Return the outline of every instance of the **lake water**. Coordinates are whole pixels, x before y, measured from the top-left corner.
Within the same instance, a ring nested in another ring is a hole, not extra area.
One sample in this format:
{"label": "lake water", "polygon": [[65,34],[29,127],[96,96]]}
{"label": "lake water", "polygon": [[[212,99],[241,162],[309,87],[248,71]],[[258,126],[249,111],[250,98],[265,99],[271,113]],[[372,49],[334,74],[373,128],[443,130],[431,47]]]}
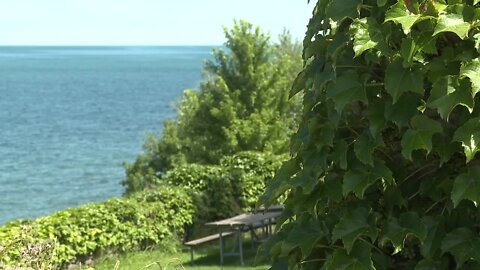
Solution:
{"label": "lake water", "polygon": [[211,47],[0,47],[0,224],[12,219],[37,217],[62,209],[90,202],[100,201],[122,194],[123,188],[119,183],[124,177],[123,161],[133,161],[140,151],[146,132],[160,134],[164,119],[174,117],[175,105],[185,88],[196,88],[201,80],[202,61],[211,56]]}

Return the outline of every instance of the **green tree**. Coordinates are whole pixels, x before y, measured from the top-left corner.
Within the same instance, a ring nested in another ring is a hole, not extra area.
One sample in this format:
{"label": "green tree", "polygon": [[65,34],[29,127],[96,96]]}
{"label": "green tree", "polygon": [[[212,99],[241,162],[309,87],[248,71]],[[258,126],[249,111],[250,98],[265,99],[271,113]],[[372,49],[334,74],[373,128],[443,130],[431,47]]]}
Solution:
{"label": "green tree", "polygon": [[278,154],[288,152],[288,141],[295,128],[294,118],[297,117],[300,107],[300,101],[294,102],[288,101],[289,88],[296,75],[301,69],[301,47],[293,42],[287,31],[279,37],[279,42],[275,44],[271,42],[269,36],[263,33],[260,28],[244,21],[236,21],[232,29],[225,29],[226,42],[225,48],[213,49],[213,60],[206,62],[204,68],[204,80],[201,84],[199,91],[186,90],[179,106],[177,120],[167,121],[161,138],[152,137],[147,140],[143,152],[133,164],[126,164],[126,179],[123,183],[127,188],[127,192],[137,191],[155,184],[163,174],[174,166],[185,163],[218,164],[223,157],[243,151],[266,151]]}
{"label": "green tree", "polygon": [[279,232],[264,246],[268,256],[273,257],[273,269],[480,269],[480,212],[477,206],[480,199],[480,162],[476,154],[479,149],[480,111],[477,94],[480,90],[480,1],[404,0],[318,0],[304,40],[304,68],[292,86],[292,94],[303,92],[303,114],[298,131],[292,139],[292,158],[283,165],[263,196],[266,203],[287,192],[286,216],[278,226]]}

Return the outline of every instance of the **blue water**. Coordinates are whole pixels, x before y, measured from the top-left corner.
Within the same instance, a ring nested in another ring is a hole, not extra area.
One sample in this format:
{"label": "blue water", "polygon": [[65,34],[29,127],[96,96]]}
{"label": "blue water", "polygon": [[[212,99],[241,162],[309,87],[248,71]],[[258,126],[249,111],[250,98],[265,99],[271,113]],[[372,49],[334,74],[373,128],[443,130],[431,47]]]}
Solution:
{"label": "blue water", "polygon": [[185,88],[196,88],[201,80],[201,71],[203,60],[211,56],[211,47],[0,47],[0,224],[12,219],[37,217],[62,209],[90,202],[99,201],[122,194],[123,188],[119,183],[124,177],[123,161],[133,161],[140,152],[146,132],[157,134],[161,132],[163,120],[174,116],[175,106]]}

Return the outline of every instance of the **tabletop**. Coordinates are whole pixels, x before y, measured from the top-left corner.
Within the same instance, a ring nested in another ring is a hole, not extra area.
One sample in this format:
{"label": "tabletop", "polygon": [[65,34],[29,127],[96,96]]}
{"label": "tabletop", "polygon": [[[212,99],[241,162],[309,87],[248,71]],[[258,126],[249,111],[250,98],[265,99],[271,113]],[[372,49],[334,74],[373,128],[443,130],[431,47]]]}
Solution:
{"label": "tabletop", "polygon": [[214,226],[240,226],[244,225],[246,226],[250,226],[263,221],[278,217],[283,213],[279,211],[275,212],[264,212],[266,213],[261,212],[252,214],[242,214],[222,220],[211,222],[206,223],[205,225]]}

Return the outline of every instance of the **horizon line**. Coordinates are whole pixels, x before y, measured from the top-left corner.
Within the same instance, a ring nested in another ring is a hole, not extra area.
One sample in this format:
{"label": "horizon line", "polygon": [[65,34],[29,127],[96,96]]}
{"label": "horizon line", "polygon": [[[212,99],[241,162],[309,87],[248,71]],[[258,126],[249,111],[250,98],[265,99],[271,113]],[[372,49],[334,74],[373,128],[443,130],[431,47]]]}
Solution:
{"label": "horizon line", "polygon": [[0,44],[0,47],[211,47],[224,46],[224,44],[167,44],[157,44],[159,45],[151,44]]}

